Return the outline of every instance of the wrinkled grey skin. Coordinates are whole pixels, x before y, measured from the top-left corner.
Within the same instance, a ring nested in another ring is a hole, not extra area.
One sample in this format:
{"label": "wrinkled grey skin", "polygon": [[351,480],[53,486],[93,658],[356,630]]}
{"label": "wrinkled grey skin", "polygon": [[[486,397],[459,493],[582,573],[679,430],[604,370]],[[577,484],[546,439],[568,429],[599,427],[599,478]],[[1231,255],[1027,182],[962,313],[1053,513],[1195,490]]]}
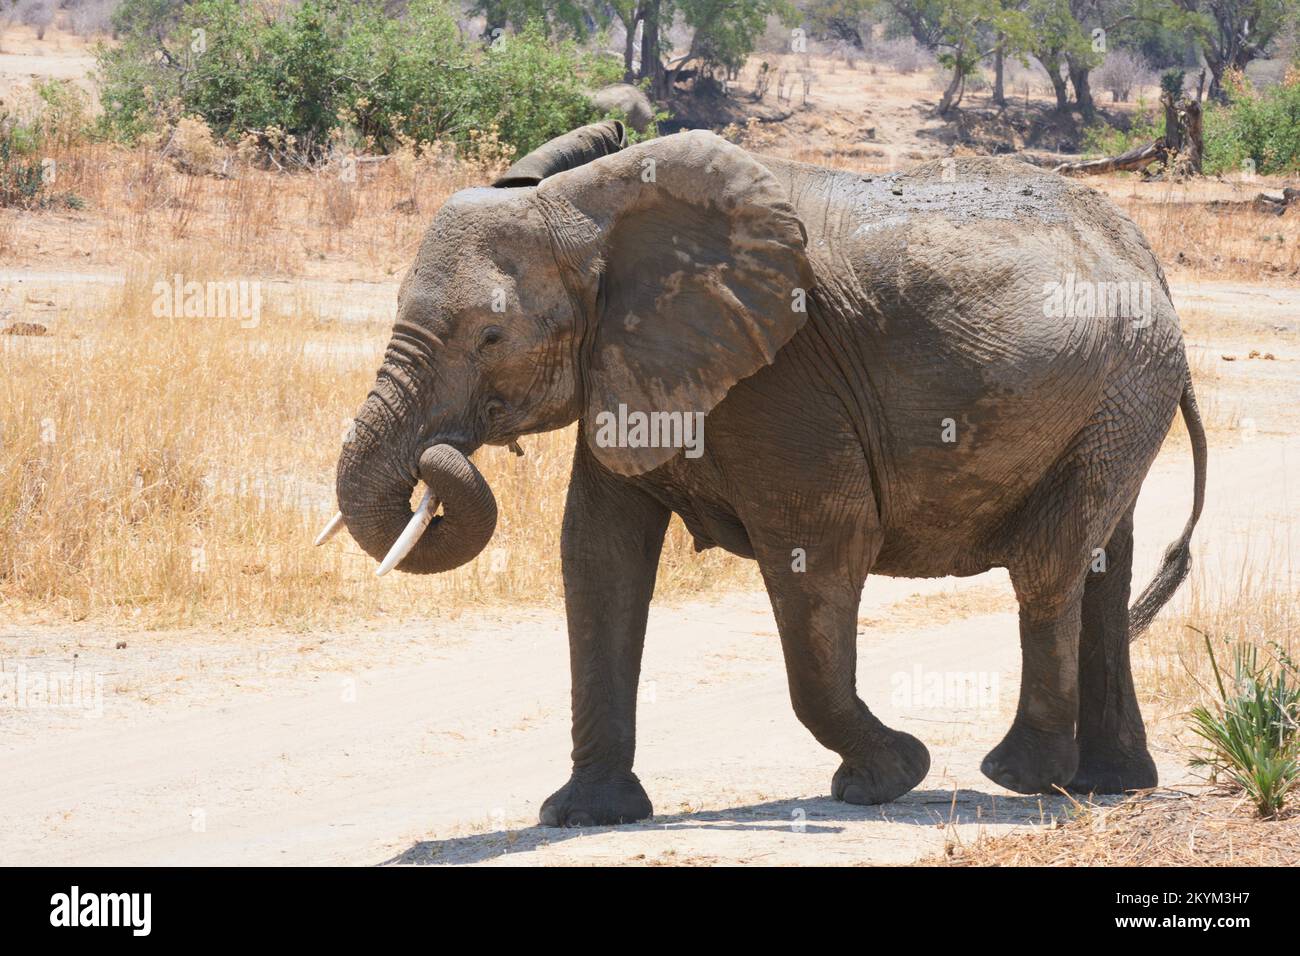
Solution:
{"label": "wrinkled grey skin", "polygon": [[603,111],[620,110],[626,118],[628,125],[639,133],[645,133],[654,119],[654,107],[644,92],[636,86],[626,83],[609,85],[593,92],[588,97],[594,106]]}
{"label": "wrinkled grey skin", "polygon": [[[598,147],[588,162],[574,163],[573,139],[548,145],[557,169],[503,177],[513,188],[463,190],[440,209],[402,286],[392,345],[339,462],[337,492],[350,531],[371,555],[383,555],[410,514],[408,499],[418,474],[443,500],[447,516],[399,568],[421,572],[468,560],[484,545],[481,478],[459,455],[430,466],[425,450],[444,444],[465,453],[581,420],[561,538],[571,657],[574,750],[572,779],[542,805],[545,825],[628,823],[652,813],[633,768],[636,693],[648,605],[669,514],[680,514],[700,548],[718,546],[758,561],[776,613],[796,715],[842,762],[831,783],[834,796],[860,805],[891,801],[920,783],[930,764],[924,744],[879,722],[855,693],[857,608],[867,573],[934,578],[1007,567],[1019,600],[1023,674],[1016,718],[981,768],[994,781],[1016,792],[1119,791],[1157,783],[1130,672],[1128,646],[1187,574],[1189,540],[1204,497],[1205,447],[1180,330],[1159,265],[1136,227],[1093,190],[1004,159],[959,159],[889,176],[864,176],[751,155],[707,132],[681,133],[608,154],[615,127],[579,132]],[[1194,512],[1152,583],[1130,612],[1133,503],[1179,405],[1194,441]],[[596,417],[621,405],[633,411],[707,412],[702,456],[693,459],[674,448],[602,447]],[[1047,318],[1044,289],[1074,273],[1077,281],[1139,281],[1150,290],[1150,316]]]}

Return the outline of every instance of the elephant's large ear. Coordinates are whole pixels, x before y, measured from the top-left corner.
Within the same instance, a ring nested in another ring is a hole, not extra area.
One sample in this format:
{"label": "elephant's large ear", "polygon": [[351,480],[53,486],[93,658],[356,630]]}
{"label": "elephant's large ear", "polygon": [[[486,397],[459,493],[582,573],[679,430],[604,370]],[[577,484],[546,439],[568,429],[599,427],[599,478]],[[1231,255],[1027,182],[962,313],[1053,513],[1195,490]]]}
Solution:
{"label": "elephant's large ear", "polygon": [[544,181],[536,196],[554,223],[556,253],[568,281],[595,321],[587,336],[585,430],[596,459],[618,474],[633,475],[655,468],[680,452],[675,447],[618,447],[599,432],[624,405],[627,413],[709,413],[735,383],[768,364],[805,321],[804,298],[813,281],[804,228],[775,177],[744,151],[709,132],[693,131],[650,141]]}
{"label": "elephant's large ear", "polygon": [[576,129],[555,138],[540,146],[515,163],[500,177],[491,184],[498,188],[534,186],[547,177],[588,163],[595,159],[618,152],[627,146],[626,130],[620,121],[609,120]]}

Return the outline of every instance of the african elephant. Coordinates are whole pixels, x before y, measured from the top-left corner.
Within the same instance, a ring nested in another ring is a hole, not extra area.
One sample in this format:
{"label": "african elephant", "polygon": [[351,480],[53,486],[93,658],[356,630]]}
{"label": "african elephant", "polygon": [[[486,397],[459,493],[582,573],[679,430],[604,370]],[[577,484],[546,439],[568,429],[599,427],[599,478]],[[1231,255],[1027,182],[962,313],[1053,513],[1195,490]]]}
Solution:
{"label": "african elephant", "polygon": [[[1130,670],[1129,643],[1173,593],[1189,570],[1189,542],[1204,500],[1206,448],[1177,317],[1160,266],[1138,229],[1097,192],[1023,164],[992,158],[943,160],[891,175],[863,175],[754,155],[706,131],[685,132],[625,148],[616,122],[568,133],[523,159],[493,187],[459,191],[438,211],[401,286],[391,342],[337,465],[339,518],[363,549],[389,567],[426,574],[469,562],[489,541],[497,515],[491,490],[468,458],[477,448],[579,422],[561,539],[572,680],[573,775],[540,809],[544,825],[610,824],[647,818],[653,808],[633,769],[636,698],[643,641],[663,537],[671,514],[680,515],[700,549],[718,546],[757,562],[776,616],[794,711],[821,744],[841,756],[831,793],[857,805],[891,801],[918,785],[930,766],[925,745],[877,720],[855,691],[857,609],[867,574],[933,578],[1007,567],[1018,599],[1023,668],[1017,711],[1007,734],[981,764],[985,775],[1014,792],[1119,791],[1156,784]],[[1149,586],[1129,608],[1134,500],[1179,407],[1193,441],[1194,510]],[[429,490],[413,517],[409,497],[421,478]]]}
{"label": "african elephant", "polygon": [[620,111],[626,118],[627,124],[638,133],[644,133],[654,121],[655,110],[653,105],[645,93],[638,87],[624,82],[603,87],[588,95],[588,98],[595,107],[603,111]]}

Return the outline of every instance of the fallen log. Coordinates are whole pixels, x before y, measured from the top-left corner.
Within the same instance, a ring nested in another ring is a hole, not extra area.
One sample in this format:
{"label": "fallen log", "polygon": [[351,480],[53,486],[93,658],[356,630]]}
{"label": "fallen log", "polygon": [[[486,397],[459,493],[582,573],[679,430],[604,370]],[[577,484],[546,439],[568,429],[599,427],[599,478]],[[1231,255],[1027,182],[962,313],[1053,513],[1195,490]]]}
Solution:
{"label": "fallen log", "polygon": [[1173,176],[1200,175],[1203,155],[1202,111],[1199,101],[1184,97],[1176,99],[1173,93],[1167,91],[1161,96],[1165,112],[1165,134],[1149,143],[1134,148],[1117,156],[1085,161],[1059,164],[1054,171],[1068,175],[1093,175],[1121,171],[1145,171],[1149,165],[1159,161]]}
{"label": "fallen log", "polygon": [[1165,159],[1168,153],[1162,138],[1130,150],[1118,156],[1085,161],[1062,163],[1055,167],[1054,171],[1061,174],[1074,175],[1093,175],[1119,171],[1130,171],[1144,169],[1153,162]]}
{"label": "fallen log", "polygon": [[1281,196],[1262,192],[1257,195],[1252,204],[1257,210],[1270,213],[1279,216],[1285,214],[1290,205],[1300,199],[1300,190],[1292,187],[1285,187]]}

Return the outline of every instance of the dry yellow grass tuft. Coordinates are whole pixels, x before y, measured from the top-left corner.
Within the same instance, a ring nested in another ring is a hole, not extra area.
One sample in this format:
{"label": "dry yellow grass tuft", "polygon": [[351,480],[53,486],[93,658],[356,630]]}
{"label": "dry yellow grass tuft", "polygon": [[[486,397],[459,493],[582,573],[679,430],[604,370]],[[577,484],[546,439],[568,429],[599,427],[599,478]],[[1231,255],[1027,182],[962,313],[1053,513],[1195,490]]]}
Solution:
{"label": "dry yellow grass tuft", "polygon": [[1136,795],[1114,806],[1076,804],[1074,815],[1050,828],[998,837],[983,835],[970,846],[951,842],[942,856],[923,861],[920,865],[991,866],[1295,866],[1300,864],[1300,814],[1294,813],[1275,820],[1259,821],[1247,799],[1223,794],[1191,795],[1168,790]]}
{"label": "dry yellow grass tuft", "polygon": [[[1153,703],[1152,718],[1173,717],[1182,725],[1182,716],[1193,706],[1217,701],[1211,663],[1206,651],[1204,634],[1209,634],[1217,651],[1233,643],[1259,646],[1263,660],[1280,651],[1293,659],[1300,658],[1300,594],[1281,583],[1295,578],[1288,568],[1271,575],[1270,555],[1246,555],[1237,579],[1212,581],[1196,571],[1176,600],[1177,611],[1167,609],[1132,646],[1134,678],[1140,700]],[[1231,658],[1221,654],[1220,663]]]}
{"label": "dry yellow grass tuft", "polygon": [[0,250],[12,265],[30,264],[43,269],[73,264],[78,268],[120,268],[124,252],[150,260],[169,253],[178,242],[218,250],[224,269],[261,275],[312,276],[334,279],[381,279],[405,270],[434,212],[453,191],[490,181],[502,159],[488,152],[474,162],[462,162],[439,144],[409,144],[386,158],[340,154],[332,164],[309,171],[288,172],[256,165],[247,151],[218,149],[199,122],[187,121],[168,138],[132,149],[101,143],[57,143],[49,151],[56,175],[53,188],[60,194],[74,193],[87,209],[74,214],[26,214],[0,209]]}

